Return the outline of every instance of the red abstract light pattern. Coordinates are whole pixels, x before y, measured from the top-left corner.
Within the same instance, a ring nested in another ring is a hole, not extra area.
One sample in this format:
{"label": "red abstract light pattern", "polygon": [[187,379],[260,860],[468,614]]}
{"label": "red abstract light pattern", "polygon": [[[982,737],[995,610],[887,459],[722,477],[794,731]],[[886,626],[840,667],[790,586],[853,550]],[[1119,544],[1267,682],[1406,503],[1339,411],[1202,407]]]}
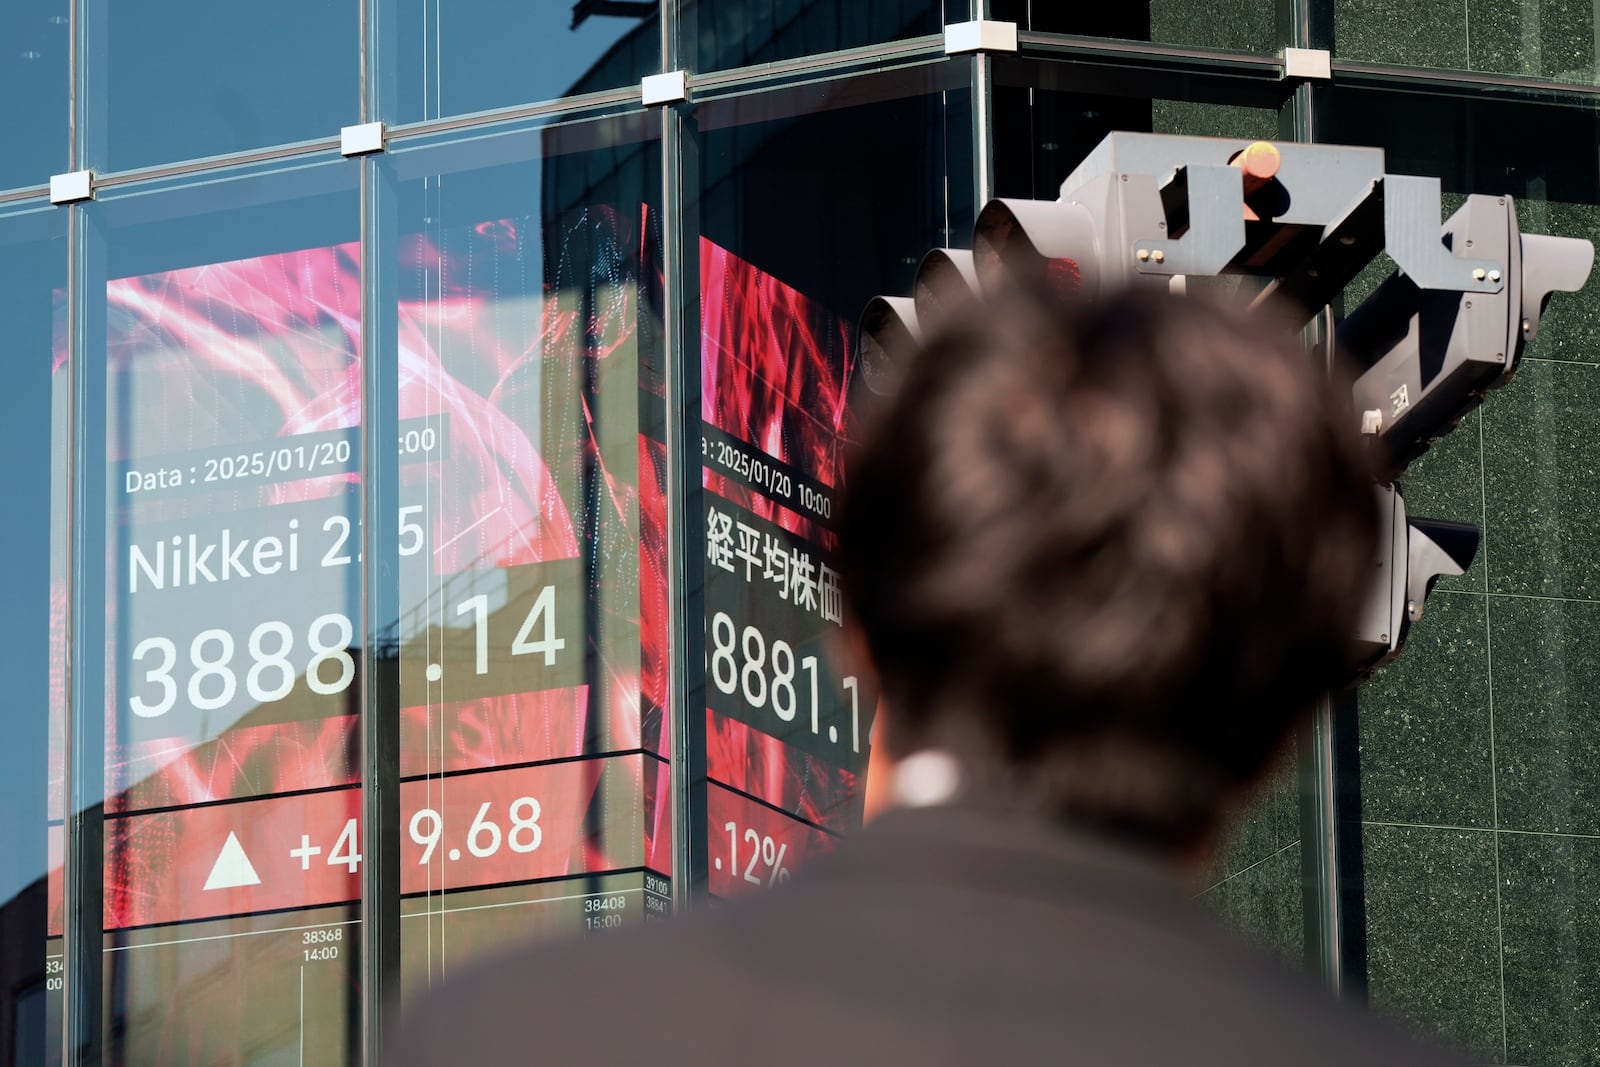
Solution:
{"label": "red abstract light pattern", "polygon": [[[813,299],[707,239],[700,244],[702,339],[702,417],[709,423],[830,487],[842,483],[842,457],[853,427],[848,400],[854,360],[845,323]],[[814,824],[845,831],[859,824],[863,786],[857,774],[784,743],[779,738],[707,709],[707,774],[723,783]],[[821,524],[777,503],[707,464],[703,479],[707,490],[775,523],[824,551],[833,544],[832,534]]]}
{"label": "red abstract light pattern", "polygon": [[[429,588],[455,574],[570,559],[591,558],[590,611],[610,616],[593,632],[638,635],[634,646],[612,639],[592,649],[593,674],[585,684],[402,708],[402,774],[414,777],[584,756],[601,736],[609,749],[666,752],[665,445],[637,432],[634,446],[620,453],[605,443],[640,412],[600,410],[607,375],[649,379],[640,357],[640,303],[660,287],[650,215],[592,208],[555,220],[507,219],[413,236],[402,249],[402,297],[398,309],[399,418],[449,423],[450,453],[441,463],[402,462],[401,496],[426,505]],[[254,447],[359,425],[361,387],[361,291],[356,245],[340,245],[121,279],[108,284],[109,461],[113,464],[213,448]],[[349,798],[349,792],[319,793],[359,781],[357,717],[351,700],[334,713],[275,722],[259,708],[203,733],[134,738],[123,731],[125,694],[107,686],[106,811],[128,813],[109,822],[107,886],[107,926],[198,917],[194,909],[158,890],[173,872],[202,862],[184,851],[183,834],[159,829],[178,816],[145,810],[223,811],[215,802],[291,794]],[[602,818],[583,820],[579,869],[670,865],[670,795],[666,765],[642,755],[619,765],[633,785],[609,791]],[[109,520],[107,574],[117,575],[125,532],[154,523],[196,522],[313,500],[350,500],[358,475],[347,471],[124,501]],[[576,819],[600,801],[597,773],[553,777],[543,802],[561,819]],[[61,815],[59,722],[66,691],[56,680],[51,814]],[[423,660],[408,642],[409,617],[399,620],[401,670],[421,672]],[[631,794],[633,844],[618,839],[612,808]],[[64,649],[65,586],[53,590],[53,639]],[[108,604],[108,664],[119,663],[117,601]],[[401,584],[401,597],[416,615],[429,592]]]}
{"label": "red abstract light pattern", "polygon": [[[842,450],[849,434],[848,384],[854,369],[846,324],[801,293],[704,238],[700,246],[702,329],[702,419],[831,487],[841,485]],[[803,537],[829,544],[832,537],[811,521],[708,469],[704,485],[714,492]]]}

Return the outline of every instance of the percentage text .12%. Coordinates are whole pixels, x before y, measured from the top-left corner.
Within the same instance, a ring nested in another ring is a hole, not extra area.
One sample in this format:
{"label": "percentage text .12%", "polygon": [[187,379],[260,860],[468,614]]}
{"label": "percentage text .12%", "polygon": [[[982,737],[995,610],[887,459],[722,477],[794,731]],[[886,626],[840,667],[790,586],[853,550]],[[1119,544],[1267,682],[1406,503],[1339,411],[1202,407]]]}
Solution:
{"label": "percentage text .12%", "polygon": [[[742,874],[743,880],[751,884],[770,888],[788,880],[791,874],[784,863],[788,845],[778,843],[771,835],[763,835],[753,828],[745,828],[741,834],[736,822],[728,821],[723,828],[729,835],[730,846],[729,861],[733,874],[740,874],[740,840],[749,846],[746,852],[747,862]],[[715,868],[720,871],[723,865],[722,857],[714,860]]]}

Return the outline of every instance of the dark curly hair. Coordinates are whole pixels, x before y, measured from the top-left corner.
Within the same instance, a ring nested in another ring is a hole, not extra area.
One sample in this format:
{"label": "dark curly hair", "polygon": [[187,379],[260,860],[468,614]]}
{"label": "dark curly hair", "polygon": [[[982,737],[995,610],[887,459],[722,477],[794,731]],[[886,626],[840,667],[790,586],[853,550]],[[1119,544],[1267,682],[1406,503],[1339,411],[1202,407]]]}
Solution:
{"label": "dark curly hair", "polygon": [[1061,299],[1021,292],[980,303],[946,324],[914,354],[851,464],[839,531],[844,591],[877,668],[887,704],[886,745],[898,757],[929,746],[960,753],[986,796],[1026,798],[1068,821],[1168,849],[1203,841],[1229,803],[1262,775],[1319,696],[1348,678],[1354,623],[1374,567],[1376,520],[1371,476],[1343,392],[1274,317],[1191,297],[1127,293],[1089,307],[1063,308]]}

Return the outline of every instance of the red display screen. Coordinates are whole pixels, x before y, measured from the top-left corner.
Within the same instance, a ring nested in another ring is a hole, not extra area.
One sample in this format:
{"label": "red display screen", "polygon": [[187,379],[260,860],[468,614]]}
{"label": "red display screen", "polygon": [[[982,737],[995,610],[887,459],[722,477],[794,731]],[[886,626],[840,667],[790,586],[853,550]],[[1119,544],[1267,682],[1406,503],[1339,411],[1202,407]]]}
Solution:
{"label": "red display screen", "polygon": [[344,284],[356,267],[357,248],[345,245],[115,280],[107,285],[108,504],[107,525],[108,642],[115,653],[107,696],[107,813],[333,787],[355,782],[354,714],[359,580],[359,286]]}
{"label": "red display screen", "polygon": [[702,457],[706,490],[706,661],[709,878],[713,894],[720,896],[776,885],[807,858],[828,848],[834,833],[859,827],[877,697],[865,681],[837,667],[843,613],[832,531],[844,452],[852,430],[849,394],[854,370],[845,323],[796,290],[704,238],[700,250],[702,329]]}
{"label": "red display screen", "polygon": [[[359,670],[388,661],[399,676],[401,949],[408,989],[436,980],[451,966],[541,933],[606,932],[668,912],[670,899],[670,772],[665,760],[665,456],[651,354],[638,325],[656,284],[656,241],[645,211],[590,208],[420,230],[399,243],[397,572],[398,616],[361,633],[361,279],[355,245],[314,248],[120,279],[108,283],[107,709],[104,900],[107,987],[134,991],[127,1004],[108,999],[107,1048],[129,1062],[233,1062],[312,1038],[327,1057],[358,1039],[353,1012],[362,862]],[[294,1033],[244,998],[295,993]],[[159,988],[167,1014],[141,1013],[136,1003]]]}
{"label": "red display screen", "polygon": [[[362,860],[359,789],[347,788],[142,813],[107,821],[107,854],[114,874],[104,909],[107,930],[356,901],[360,895],[358,874]],[[420,894],[562,877],[596,870],[644,866],[647,857],[638,849],[610,850],[587,841],[585,824],[595,803],[642,809],[642,796],[625,796],[641,779],[641,754],[568,761],[404,782],[401,791],[401,893]]]}
{"label": "red display screen", "polygon": [[803,865],[808,859],[831,850],[834,838],[829,833],[733,790],[713,784],[708,788],[708,821],[714,832],[707,841],[710,860],[709,886],[714,896],[725,897],[760,888],[773,888],[788,881],[793,870]]}

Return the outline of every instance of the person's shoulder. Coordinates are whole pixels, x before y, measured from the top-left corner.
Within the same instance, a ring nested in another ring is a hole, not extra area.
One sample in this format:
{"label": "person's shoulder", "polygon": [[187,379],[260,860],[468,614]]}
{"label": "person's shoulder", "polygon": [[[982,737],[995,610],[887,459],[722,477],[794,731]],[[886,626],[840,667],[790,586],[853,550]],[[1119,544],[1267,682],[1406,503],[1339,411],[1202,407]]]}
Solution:
{"label": "person's shoulder", "polygon": [[1260,949],[1238,941],[1232,931],[1220,931],[1205,940],[1206,970],[1192,976],[1196,1016],[1211,1015],[1229,1031],[1243,1053],[1231,1059],[1237,1063],[1361,1064],[1370,1067],[1465,1067],[1467,1058],[1378,1013],[1349,995],[1339,996],[1319,979]]}
{"label": "person's shoulder", "polygon": [[914,1062],[936,1065],[1063,1059],[1218,1067],[1338,1064],[1443,1066],[1457,1061],[1349,1005],[1288,965],[1241,944],[1167,874],[1095,844],[1031,839],[1017,828],[964,827],[958,815],[930,813],[867,831],[778,891],[664,923],[576,941],[540,944],[474,967],[411,1003],[390,1062],[397,1067],[508,1061],[612,1062],[671,1054],[705,1065],[811,1063],[820,1050],[836,1064]]}
{"label": "person's shoulder", "polygon": [[392,1067],[425,1067],[466,1062],[521,1062],[533,1048],[552,1062],[608,1061],[653,1054],[667,1035],[652,1014],[657,1006],[713,996],[724,971],[709,962],[717,942],[692,931],[702,923],[678,922],[606,935],[548,942],[512,950],[464,968],[428,990],[407,999],[399,1008],[399,1025],[391,1031],[384,1061]]}
{"label": "person's shoulder", "polygon": [[[1464,1067],[1469,1061],[1465,1056],[1401,1026],[1399,1022],[1382,1016],[1362,1005],[1334,999],[1331,993],[1317,990],[1317,1007],[1308,1006],[1303,1012],[1287,1011],[1273,1023],[1272,1029],[1284,1036],[1285,1045],[1298,1046],[1304,1056],[1298,1062],[1336,1064],[1358,1063],[1371,1067]],[[1262,1008],[1270,1010],[1273,1005],[1263,1003]]]}

